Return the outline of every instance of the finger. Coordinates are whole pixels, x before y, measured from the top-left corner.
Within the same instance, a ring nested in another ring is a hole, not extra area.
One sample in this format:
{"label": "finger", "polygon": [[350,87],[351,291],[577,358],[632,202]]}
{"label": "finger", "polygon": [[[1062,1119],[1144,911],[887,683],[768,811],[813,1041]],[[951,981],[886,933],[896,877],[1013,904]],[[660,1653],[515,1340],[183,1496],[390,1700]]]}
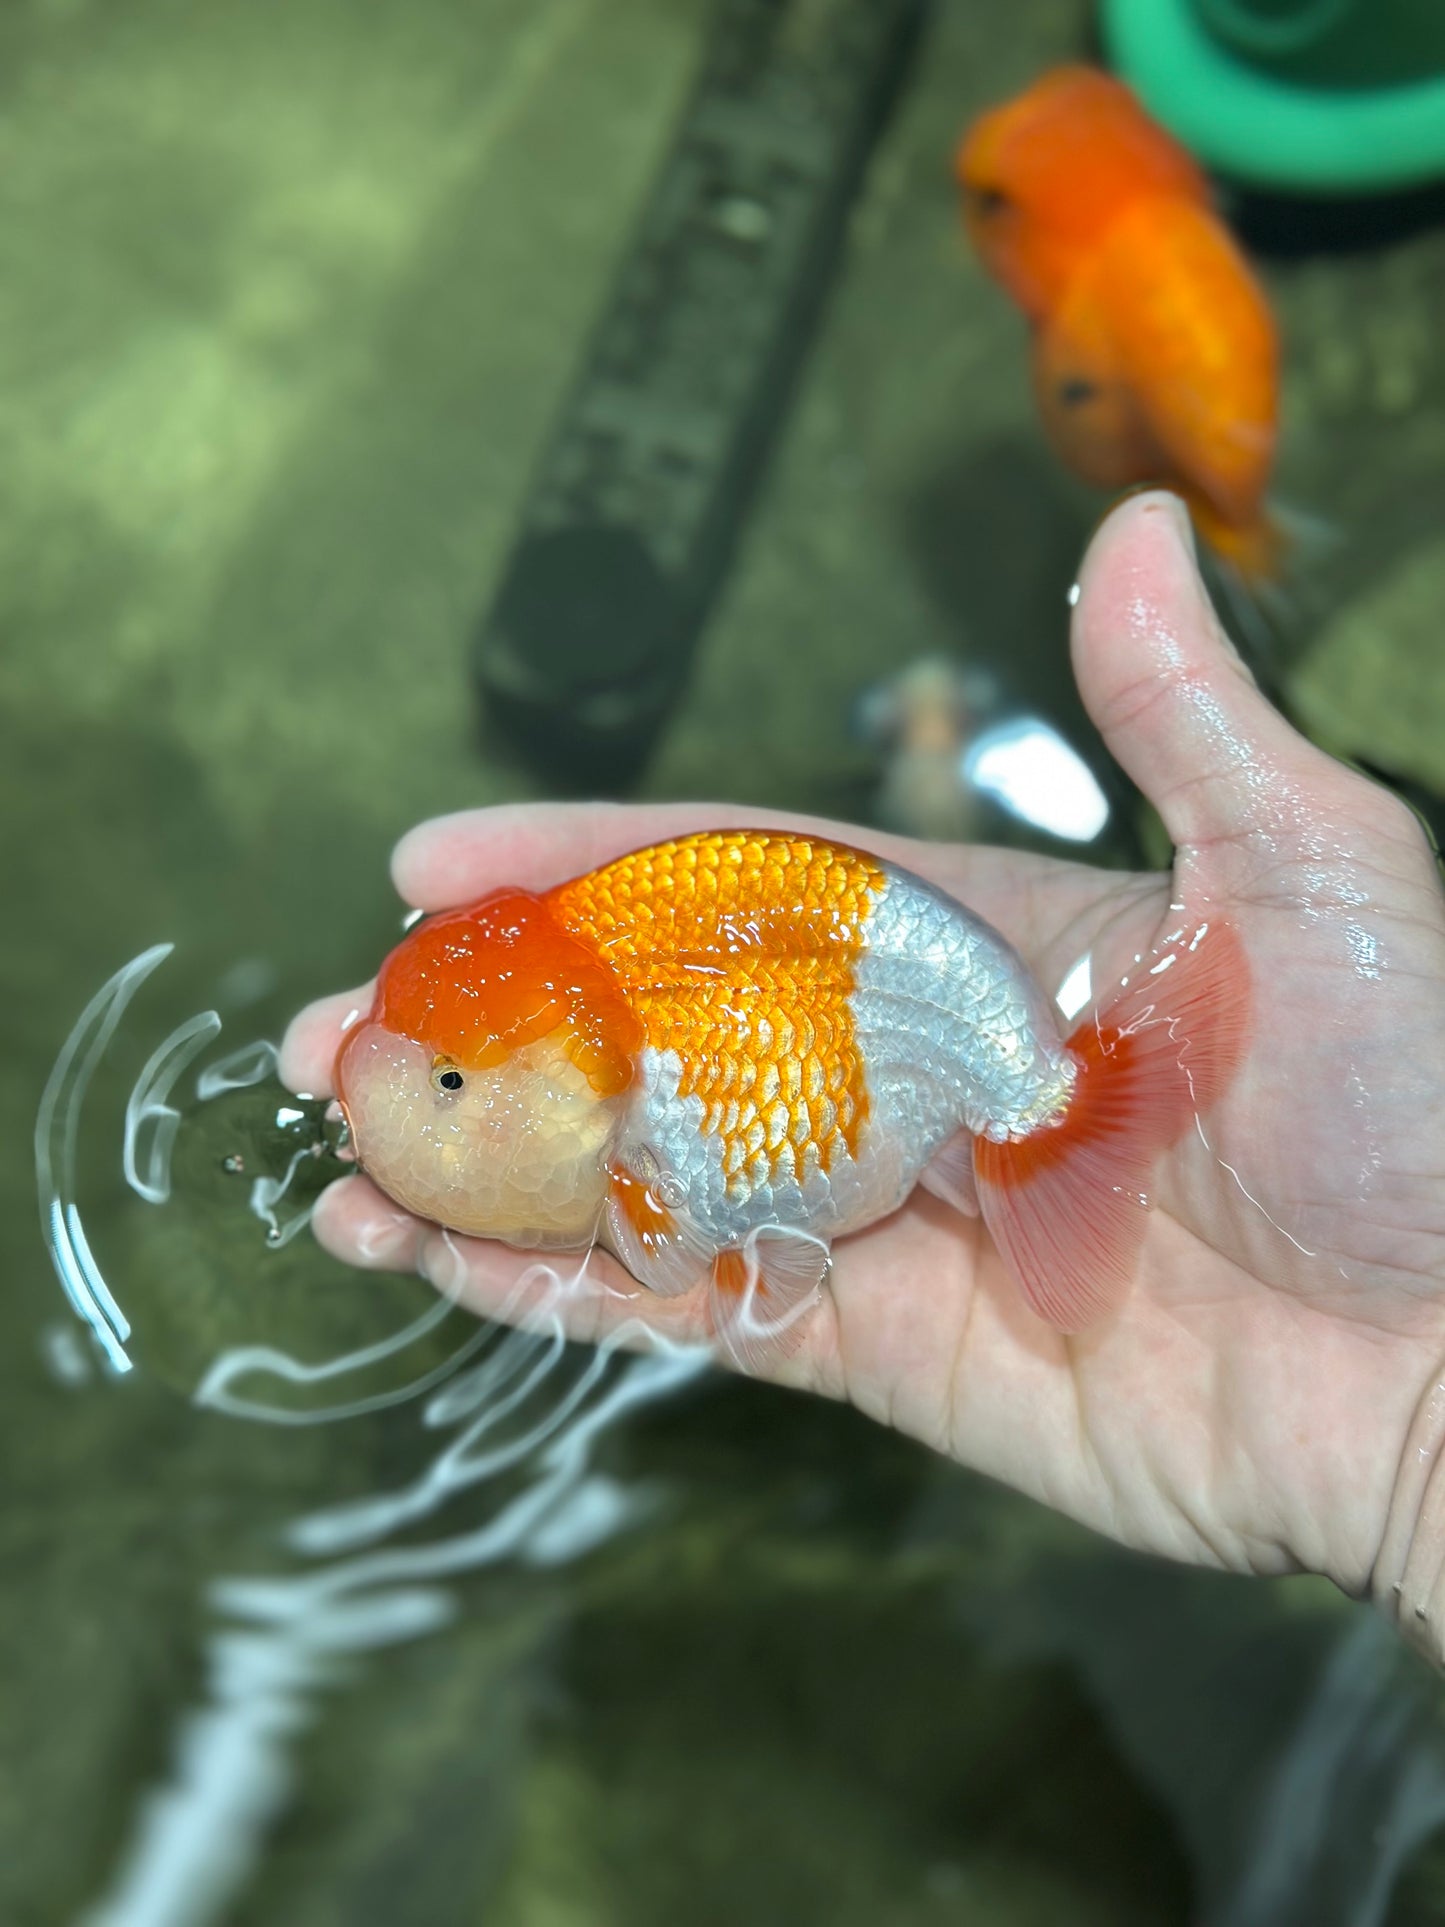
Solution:
{"label": "finger", "polygon": [[1349,773],[1302,738],[1263,695],[1228,640],[1214,612],[1196,566],[1187,514],[1176,497],[1157,491],[1132,497],[1113,512],[1098,531],[1083,564],[1073,630],[1074,668],[1083,700],[1117,760],[1157,808],[1175,845],[1188,853],[1255,837],[1276,839],[1299,827],[1302,812],[1319,805],[1319,785],[1337,786]]}
{"label": "finger", "polygon": [[316,1096],[334,1095],[334,1066],[343,1031],[354,1017],[370,1009],[375,989],[375,980],[359,988],[326,996],[305,1007],[289,1024],[278,1052],[278,1075],[290,1089]]}
{"label": "finger", "polygon": [[676,1299],[663,1299],[639,1286],[610,1254],[597,1247],[586,1253],[529,1253],[492,1241],[469,1238],[428,1226],[419,1268],[437,1290],[480,1316],[530,1328],[556,1320],[569,1340],[590,1345],[619,1340],[645,1344],[649,1336],[674,1345],[709,1344],[705,1294],[698,1291]]}
{"label": "finger", "polygon": [[458,812],[421,823],[401,838],[392,855],[392,875],[396,889],[407,903],[428,910],[450,907],[504,884],[543,889],[647,844],[731,822],[748,821],[733,807],[692,804],[630,806],[604,803],[506,805]]}
{"label": "finger", "polygon": [[516,1251],[501,1243],[464,1237],[421,1221],[400,1209],[363,1175],[339,1180],[322,1193],[313,1212],[312,1231],[322,1248],[343,1263],[365,1269],[420,1273],[439,1290],[476,1314],[514,1324],[536,1323],[544,1316],[558,1316],[569,1339],[591,1343],[625,1334],[633,1326],[639,1339],[647,1330],[674,1344],[707,1342],[703,1293],[694,1293],[685,1300],[664,1300],[644,1290],[605,1251],[543,1255]]}
{"label": "finger", "polygon": [[393,881],[405,901],[426,909],[446,907],[505,883],[543,889],[649,844],[716,828],[771,829],[850,843],[913,868],[927,847],[907,839],[806,815],[746,808],[735,804],[684,803],[660,805],[584,804],[515,805],[459,812],[420,824],[400,840],[392,856]]}
{"label": "finger", "polygon": [[714,827],[770,828],[820,836],[859,847],[932,880],[1001,931],[1028,956],[1034,956],[1120,884],[1119,876],[1101,883],[1101,873],[1086,866],[1013,851],[927,843],[810,816],[741,810],[737,805],[681,804],[677,805],[537,804],[464,811],[423,823],[404,836],[393,855],[393,878],[405,900],[426,910],[449,907],[507,883],[543,889],[652,842]]}
{"label": "finger", "polygon": [[[737,1368],[714,1343],[706,1291],[702,1286],[684,1296],[663,1298],[639,1285],[611,1255],[598,1246],[585,1253],[520,1252],[498,1242],[468,1238],[419,1220],[399,1208],[362,1175],[339,1180],[320,1195],[313,1213],[311,1230],[323,1249],[343,1263],[364,1269],[420,1273],[442,1294],[478,1316],[529,1329],[560,1329],[568,1340],[585,1344],[618,1343],[638,1350],[656,1346],[709,1346],[721,1366]],[[799,1347],[780,1348],[766,1375],[785,1383],[824,1387],[819,1358],[833,1359],[836,1349],[833,1318],[826,1298],[799,1330]]]}
{"label": "finger", "polygon": [[362,1269],[413,1272],[419,1271],[423,1246],[436,1228],[417,1219],[392,1202],[366,1177],[358,1174],[335,1181],[318,1197],[311,1219],[312,1234],[325,1251],[342,1262]]}

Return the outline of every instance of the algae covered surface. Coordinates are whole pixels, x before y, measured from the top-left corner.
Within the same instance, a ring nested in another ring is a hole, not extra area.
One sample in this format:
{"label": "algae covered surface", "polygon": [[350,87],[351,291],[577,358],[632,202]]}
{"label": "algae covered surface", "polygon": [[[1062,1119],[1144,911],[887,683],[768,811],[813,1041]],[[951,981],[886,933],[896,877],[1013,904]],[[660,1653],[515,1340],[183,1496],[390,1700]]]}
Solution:
{"label": "algae covered surface", "polygon": [[[215,1006],[229,1044],[274,1035],[304,999],[365,977],[398,927],[385,861],[396,836],[426,814],[534,795],[525,773],[479,745],[466,664],[534,465],[690,82],[707,19],[703,0],[393,0],[258,7],[32,0],[0,20],[0,416],[8,458],[0,469],[0,797],[4,815],[3,1342],[0,1346],[0,1921],[149,1923],[130,1881],[158,1789],[177,1789],[242,1656],[218,1581],[306,1571],[287,1523],[415,1478],[436,1453],[410,1404],[337,1425],[281,1428],[195,1408],[190,1394],[222,1348],[267,1342],[318,1360],[370,1343],[426,1310],[420,1282],[351,1275],[300,1240],[270,1252],[220,1160],[265,1133],[264,1093],[183,1125],[171,1205],[144,1206],[120,1182],[120,1109],[150,1047],[192,1010]],[[716,1377],[635,1415],[596,1446],[618,1523],[569,1555],[460,1572],[434,1622],[341,1651],[277,1697],[276,1777],[222,1831],[235,1863],[205,1910],[216,1851],[180,1882],[200,1921],[569,1927],[671,1920],[848,1923],[1410,1922],[1438,1918],[1429,1838],[1445,1810],[1438,1694],[1347,1604],[1313,1584],[1251,1585],[1136,1562],[843,1411]],[[1018,319],[965,255],[946,160],[970,113],[1088,44],[1086,9],[1057,0],[993,7],[938,5],[851,227],[845,262],[733,571],[641,793],[863,815],[877,774],[847,720],[861,687],[938,648],[989,664],[1071,725],[1063,598],[1099,503],[1058,473],[1034,423]],[[1445,789],[1437,593],[1445,566],[1445,229],[1418,219],[1373,244],[1271,255],[1265,269],[1289,342],[1282,494],[1336,525],[1279,673],[1334,746]],[[158,939],[178,946],[136,1004],[91,1092],[78,1149],[89,1237],[135,1327],[135,1372],[114,1380],[77,1338],[38,1236],[29,1143],[43,1082],[74,1018],[109,973]],[[411,1537],[478,1529],[493,1500],[471,1490]],[[420,1341],[409,1364],[427,1369],[461,1339],[454,1325]]]}

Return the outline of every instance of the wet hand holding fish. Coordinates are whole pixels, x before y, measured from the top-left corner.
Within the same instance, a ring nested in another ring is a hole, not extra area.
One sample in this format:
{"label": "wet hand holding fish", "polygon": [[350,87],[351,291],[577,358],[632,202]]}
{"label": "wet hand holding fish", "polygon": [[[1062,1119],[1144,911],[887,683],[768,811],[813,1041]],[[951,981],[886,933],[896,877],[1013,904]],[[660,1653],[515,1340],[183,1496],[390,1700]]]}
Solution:
{"label": "wet hand holding fish", "polygon": [[1237,940],[1224,922],[1185,918],[1108,1004],[1064,1042],[1050,1006],[1010,944],[956,901],[908,871],[837,843],[783,832],[709,831],[633,853],[542,894],[504,889],[418,924],[383,964],[372,1010],[345,1035],[335,1079],[362,1168],[407,1210],[453,1230],[538,1250],[585,1248],[600,1239],[648,1290],[669,1296],[707,1287],[713,1328],[738,1363],[755,1367],[790,1334],[822,1284],[830,1242],[894,1212],[919,1180],[978,1201],[988,1227],[1034,1310],[1069,1331],[1108,1313],[1126,1290],[1142,1236],[1153,1159],[1218,1097],[1242,1051],[1249,981]]}
{"label": "wet hand holding fish", "polygon": [[[1111,1189],[1111,1225],[1143,1226],[1128,1291],[1079,1338],[1029,1311],[1022,1262],[919,1185],[899,1210],[834,1240],[826,1286],[786,1343],[757,1345],[769,1378],[828,1394],[1137,1548],[1242,1572],[1323,1571],[1352,1593],[1370,1592],[1438,1657],[1445,1648],[1445,1516],[1435,1484],[1445,1432],[1437,1391],[1445,1359],[1445,903],[1431,850],[1402,804],[1304,741],[1265,700],[1224,642],[1191,561],[1187,521],[1167,497],[1133,497],[1106,519],[1085,559],[1072,624],[1079,692],[1119,763],[1156,806],[1177,851],[1171,876],[1142,877],[1011,852],[876,839],[881,856],[845,860],[913,874],[1008,935],[1048,990],[1087,952],[1106,1017],[1098,1039],[1167,1073],[1167,1088],[1212,1033],[1201,998],[1234,934],[1249,963],[1247,1050],[1212,1106],[1196,1085],[1183,1133],[1153,1161],[1151,1209]],[[635,1285],[605,1252],[547,1278],[532,1254],[425,1223],[359,1176],[326,1190],[312,1222],[322,1246],[349,1265],[419,1272],[475,1312],[607,1343],[644,1325],[665,1341],[706,1337],[710,1252],[698,1254],[699,1286],[668,1297]],[[474,811],[419,827],[398,846],[393,869],[405,901],[444,916],[510,882],[546,902],[640,846],[685,845],[723,817],[717,808],[598,806]],[[289,1028],[280,1068],[293,1089],[327,1092],[340,1048],[380,997],[372,986],[312,1004]],[[612,1132],[612,1045],[582,1022],[592,978],[556,983],[579,1044],[560,1073],[565,1101]],[[1113,1132],[1081,1144],[1066,1121],[997,1145],[981,1134],[974,1153],[1034,1160],[1013,1201],[1085,1169]],[[691,1195],[677,1172],[640,1160],[627,1171],[673,1214]],[[795,819],[772,833],[810,846],[849,840],[840,827]],[[1196,981],[1166,1052],[1152,1015],[1189,983]],[[1094,1080],[1086,1033],[1062,1041],[1085,1061],[1074,1088],[1113,1090],[1116,1065]],[[963,1199],[952,1138],[929,1181]],[[596,1167],[568,1155],[549,1208],[570,1209],[568,1183]],[[903,1068],[919,1070],[924,1053],[908,1043]],[[928,1146],[904,1139],[915,1164]]]}

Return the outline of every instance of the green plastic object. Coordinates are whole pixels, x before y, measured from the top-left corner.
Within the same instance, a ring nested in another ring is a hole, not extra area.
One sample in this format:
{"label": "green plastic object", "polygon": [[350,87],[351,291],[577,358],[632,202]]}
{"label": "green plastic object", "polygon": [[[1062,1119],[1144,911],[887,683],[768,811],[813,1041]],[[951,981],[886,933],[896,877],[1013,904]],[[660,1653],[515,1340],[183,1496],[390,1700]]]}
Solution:
{"label": "green plastic object", "polygon": [[1155,116],[1206,164],[1246,181],[1278,188],[1347,193],[1413,186],[1445,175],[1445,0],[1101,0],[1101,22],[1108,59]]}

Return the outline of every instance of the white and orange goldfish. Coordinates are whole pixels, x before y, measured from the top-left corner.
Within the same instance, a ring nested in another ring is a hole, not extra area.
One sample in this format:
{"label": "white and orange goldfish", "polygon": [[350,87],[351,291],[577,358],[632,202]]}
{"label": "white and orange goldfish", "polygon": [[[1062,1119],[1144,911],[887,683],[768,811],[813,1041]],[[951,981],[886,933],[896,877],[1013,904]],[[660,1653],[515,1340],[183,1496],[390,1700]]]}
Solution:
{"label": "white and orange goldfish", "polygon": [[920,1180],[968,1210],[976,1203],[1030,1305],[1057,1328],[1075,1330],[1108,1312],[1126,1291],[1144,1229],[1154,1158],[1221,1095],[1243,1050],[1250,990],[1239,944],[1226,922],[1184,923],[1102,1009],[1064,1039],[1051,1005],[1008,942],[959,903],[905,870],[857,850],[798,834],[710,831],[639,851],[540,895],[508,889],[420,921],[382,964],[373,1008],[344,1035],[336,1085],[362,1168],[400,1205],[445,1227],[535,1250],[608,1247],[643,1286],[666,1296],[706,1290],[714,1329],[735,1360],[752,1366],[796,1324],[823,1282],[831,1241],[893,1212]]}

